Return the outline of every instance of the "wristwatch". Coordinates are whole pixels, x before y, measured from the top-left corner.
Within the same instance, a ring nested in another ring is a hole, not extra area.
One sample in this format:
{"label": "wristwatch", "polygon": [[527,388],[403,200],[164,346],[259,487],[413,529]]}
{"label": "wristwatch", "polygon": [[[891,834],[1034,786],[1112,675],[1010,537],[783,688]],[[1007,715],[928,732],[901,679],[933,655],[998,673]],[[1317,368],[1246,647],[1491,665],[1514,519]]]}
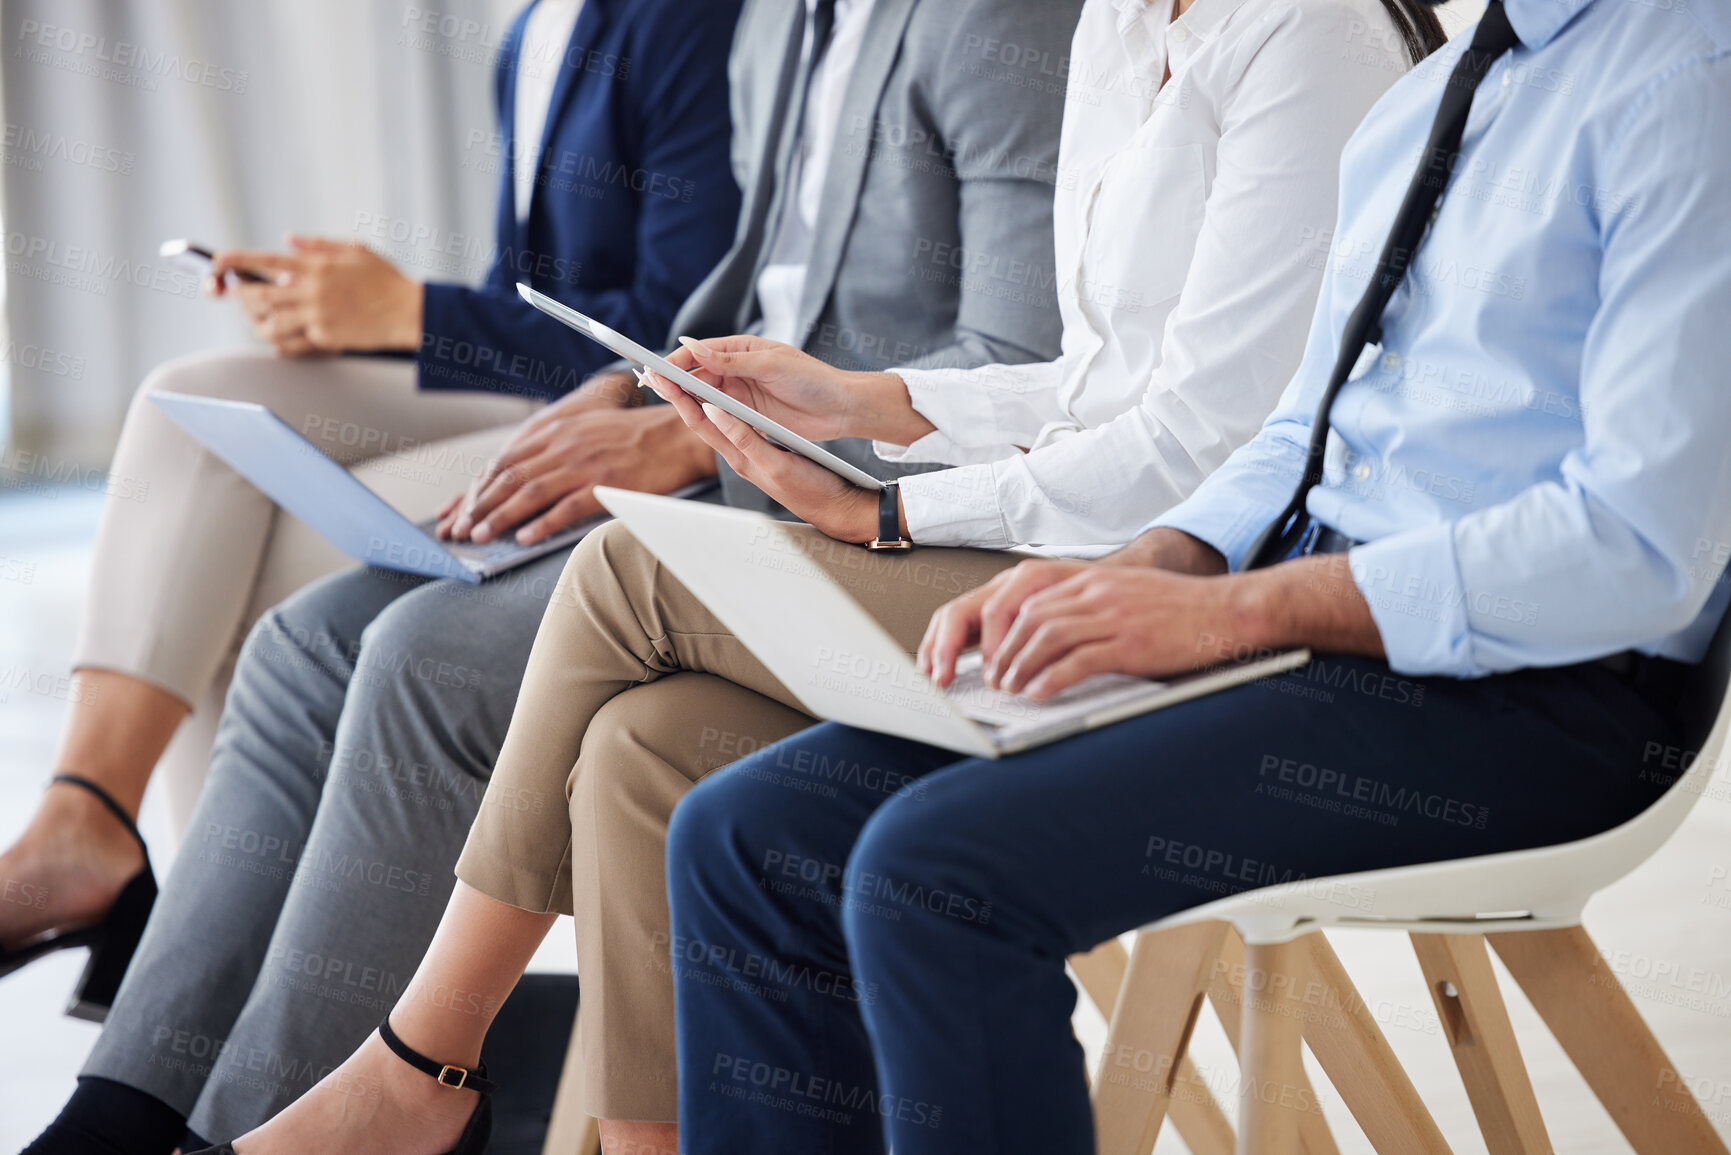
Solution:
{"label": "wristwatch", "polygon": [[897,482],[890,481],[885,483],[879,492],[878,519],[878,530],[876,539],[865,544],[867,549],[878,551],[900,551],[913,549],[914,543],[902,536],[900,528],[900,515]]}

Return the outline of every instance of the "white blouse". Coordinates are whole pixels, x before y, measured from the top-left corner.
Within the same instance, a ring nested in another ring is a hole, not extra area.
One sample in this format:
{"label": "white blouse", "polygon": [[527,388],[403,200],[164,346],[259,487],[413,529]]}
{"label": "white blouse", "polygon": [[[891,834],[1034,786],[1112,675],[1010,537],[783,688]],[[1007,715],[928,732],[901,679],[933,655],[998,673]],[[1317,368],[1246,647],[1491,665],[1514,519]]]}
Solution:
{"label": "white blouse", "polygon": [[[914,541],[930,545],[1024,546],[1051,553],[1091,556],[1122,544],[1192,490],[1260,427],[1300,361],[1335,220],[1340,150],[1365,113],[1409,65],[1404,47],[1380,0],[1198,0],[1174,21],[1171,0],[1088,0],[1072,43],[1054,214],[1058,302],[1063,320],[1062,355],[1051,363],[971,369],[899,370],[916,407],[938,430],[908,447],[876,446],[886,461],[939,461],[960,467],[902,479],[903,502]],[[993,276],[989,254],[967,255],[963,276]]]}

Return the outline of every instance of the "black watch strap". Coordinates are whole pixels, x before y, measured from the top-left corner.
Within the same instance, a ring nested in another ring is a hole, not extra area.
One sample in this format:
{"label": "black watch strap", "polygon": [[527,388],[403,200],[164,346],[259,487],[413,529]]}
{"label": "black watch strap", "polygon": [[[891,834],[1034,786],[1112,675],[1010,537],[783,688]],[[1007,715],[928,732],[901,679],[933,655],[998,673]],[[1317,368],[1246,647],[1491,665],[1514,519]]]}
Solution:
{"label": "black watch strap", "polygon": [[482,1062],[472,1069],[437,1062],[417,1052],[402,1041],[391,1027],[387,1016],[380,1024],[379,1033],[386,1046],[400,1059],[410,1066],[434,1079],[443,1086],[453,1089],[470,1089],[488,1097],[497,1090],[497,1084],[486,1078],[486,1066]]}
{"label": "black watch strap", "polygon": [[906,550],[912,548],[913,543],[902,537],[900,526],[900,509],[898,497],[899,490],[896,482],[890,480],[879,490],[878,507],[878,527],[876,540],[867,543],[867,548],[875,550]]}

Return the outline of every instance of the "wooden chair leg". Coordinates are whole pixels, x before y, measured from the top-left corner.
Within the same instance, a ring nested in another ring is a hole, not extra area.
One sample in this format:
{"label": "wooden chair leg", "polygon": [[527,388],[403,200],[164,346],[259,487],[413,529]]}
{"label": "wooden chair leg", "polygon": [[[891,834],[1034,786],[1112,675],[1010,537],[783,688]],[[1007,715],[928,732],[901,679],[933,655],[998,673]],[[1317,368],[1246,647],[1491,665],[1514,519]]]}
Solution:
{"label": "wooden chair leg", "polygon": [[[1168,1109],[1173,1124],[1193,1155],[1233,1155],[1235,1140],[1231,1122],[1189,1058],[1181,1058]],[[1119,940],[1112,939],[1088,952],[1072,956],[1069,963],[1086,993],[1109,1021],[1113,1015],[1129,962],[1129,955]]]}
{"label": "wooden chair leg", "polygon": [[1178,1073],[1170,1092],[1168,1112],[1179,1135],[1193,1155],[1233,1155],[1237,1149],[1236,1137],[1232,1122],[1197,1069],[1186,1059],[1181,1062]]}
{"label": "wooden chair leg", "polygon": [[1470,934],[1414,934],[1410,937],[1490,1155],[1550,1155],[1552,1148],[1482,935]]}
{"label": "wooden chair leg", "polygon": [[1305,1037],[1322,1068],[1377,1152],[1388,1155],[1448,1155],[1450,1148],[1334,951],[1322,933],[1306,935],[1310,953],[1314,1011],[1306,1020]]}
{"label": "wooden chair leg", "polygon": [[1589,935],[1579,926],[1564,929],[1498,933],[1486,937],[1638,1155],[1727,1155],[1727,1149],[1614,974],[1605,965]]}
{"label": "wooden chair leg", "polygon": [[1110,939],[1089,951],[1071,956],[1067,962],[1078,979],[1084,991],[1108,1020],[1114,1011],[1129,964],[1129,954],[1119,939]]}
{"label": "wooden chair leg", "polygon": [[585,1102],[580,1027],[574,1025],[543,1146],[543,1155],[600,1155],[600,1140],[597,1121],[587,1113]]}
{"label": "wooden chair leg", "polygon": [[1308,949],[1302,939],[1274,944],[1250,944],[1246,950],[1244,1013],[1241,1017],[1241,1069],[1238,1155],[1298,1155],[1301,1149],[1300,1118],[1316,1105],[1308,1095],[1301,1097],[1303,1033],[1302,996],[1308,981]]}
{"label": "wooden chair leg", "polygon": [[1125,988],[1136,996],[1118,1000],[1110,1019],[1107,1042],[1093,1088],[1098,1155],[1148,1155],[1170,1104],[1186,1048],[1228,927],[1223,923],[1210,921],[1137,936],[1124,977]]}
{"label": "wooden chair leg", "polygon": [[[1234,1052],[1241,1055],[1240,1032],[1242,1005],[1242,985],[1245,962],[1244,942],[1236,930],[1229,930],[1207,994]],[[1300,1137],[1305,1155],[1341,1155],[1307,1075],[1301,1069],[1297,1080],[1300,1096],[1316,1107],[1304,1112],[1300,1119]]]}

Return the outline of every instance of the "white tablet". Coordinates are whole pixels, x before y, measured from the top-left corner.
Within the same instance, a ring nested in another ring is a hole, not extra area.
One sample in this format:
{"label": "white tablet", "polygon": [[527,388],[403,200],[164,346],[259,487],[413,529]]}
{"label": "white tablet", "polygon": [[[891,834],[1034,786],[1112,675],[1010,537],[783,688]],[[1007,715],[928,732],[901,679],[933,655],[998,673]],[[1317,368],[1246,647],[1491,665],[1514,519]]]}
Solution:
{"label": "white tablet", "polygon": [[883,490],[884,482],[786,428],[617,332],[525,284],[519,283],[517,289],[522,299],[532,306],[603,345],[617,355],[670,381],[688,393],[745,422],[776,444],[827,468],[856,485],[873,490]]}

